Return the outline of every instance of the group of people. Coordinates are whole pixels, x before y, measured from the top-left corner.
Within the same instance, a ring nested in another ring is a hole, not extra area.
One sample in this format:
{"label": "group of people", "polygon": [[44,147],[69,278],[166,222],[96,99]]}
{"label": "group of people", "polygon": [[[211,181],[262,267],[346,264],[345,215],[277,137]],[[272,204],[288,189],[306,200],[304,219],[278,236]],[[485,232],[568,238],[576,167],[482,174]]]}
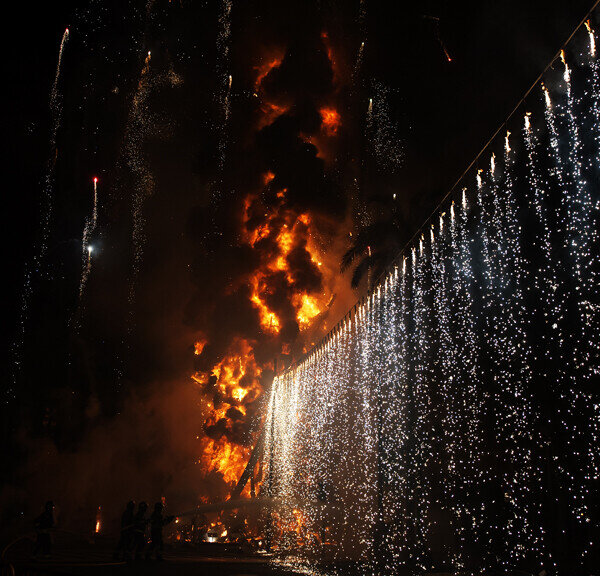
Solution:
{"label": "group of people", "polygon": [[[160,561],[163,557],[163,527],[174,520],[175,516],[163,516],[163,502],[157,502],[151,515],[147,518],[148,505],[145,501],[140,502],[135,512],[135,502],[129,501],[121,518],[121,528],[119,541],[114,554],[115,559],[133,560],[141,560],[144,554],[146,559],[151,559],[153,555]],[[146,534],[148,526],[150,526],[150,540],[149,545]]]}
{"label": "group of people", "polygon": [[[131,560],[132,559],[139,560],[143,557],[150,559],[154,554],[157,560],[163,560],[163,527],[174,520],[175,516],[163,516],[163,502],[157,502],[151,515],[147,517],[148,506],[147,502],[140,502],[136,512],[134,502],[130,501],[122,515],[121,522],[120,537],[114,555],[115,559]],[[45,503],[44,511],[35,520],[35,527],[37,538],[34,550],[34,557],[41,555],[46,557],[51,555],[52,544],[51,533],[55,526],[54,513],[54,504],[51,500]],[[148,543],[147,532],[148,526],[150,530],[150,540]]]}

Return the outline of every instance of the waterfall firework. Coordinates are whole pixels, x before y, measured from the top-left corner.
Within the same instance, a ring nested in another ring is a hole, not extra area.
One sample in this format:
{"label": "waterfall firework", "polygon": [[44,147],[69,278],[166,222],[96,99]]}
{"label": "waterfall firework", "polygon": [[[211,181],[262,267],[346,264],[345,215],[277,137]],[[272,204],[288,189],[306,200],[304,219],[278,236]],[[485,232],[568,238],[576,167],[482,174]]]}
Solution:
{"label": "waterfall firework", "polygon": [[[563,66],[562,85],[538,84],[539,103],[523,117],[522,139],[507,131],[503,156],[493,141],[489,168],[476,168],[459,183],[464,188],[428,222],[429,231],[418,236],[376,286],[301,361],[275,377],[266,425],[265,463],[268,494],[281,503],[275,537],[300,566],[320,560],[361,560],[378,573],[401,573],[406,565],[422,571],[446,565],[458,570],[527,567],[535,572],[549,566],[563,573],[587,565],[598,542],[596,533],[599,466],[597,455],[598,425],[597,386],[600,364],[597,357],[600,293],[594,280],[600,247],[595,234],[598,224],[597,185],[590,185],[594,168],[585,162],[582,141],[593,141],[594,124],[584,112],[597,95],[585,91],[587,74],[596,67],[594,42],[582,62],[571,67],[563,50],[558,61]],[[298,513],[303,516],[297,539],[286,536]],[[555,514],[561,518],[566,532],[555,538]]]}

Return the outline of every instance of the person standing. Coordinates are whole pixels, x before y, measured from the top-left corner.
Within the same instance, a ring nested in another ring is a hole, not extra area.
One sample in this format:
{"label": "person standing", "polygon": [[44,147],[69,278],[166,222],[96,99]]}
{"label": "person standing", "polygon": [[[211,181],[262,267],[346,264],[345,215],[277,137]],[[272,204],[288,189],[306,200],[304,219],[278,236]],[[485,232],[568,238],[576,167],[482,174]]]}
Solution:
{"label": "person standing", "polygon": [[54,517],[54,505],[52,501],[47,501],[43,512],[35,520],[34,524],[37,535],[37,539],[33,555],[36,556],[41,553],[42,555],[46,557],[50,556],[52,546],[51,531],[55,524]]}
{"label": "person standing", "polygon": [[148,520],[145,515],[148,507],[146,502],[143,501],[139,503],[138,510],[134,517],[133,524],[133,551],[135,560],[141,560],[146,543],[145,533]]}
{"label": "person standing", "polygon": [[160,562],[163,558],[163,537],[162,533],[163,527],[173,521],[175,517],[173,516],[163,517],[163,504],[160,502],[156,502],[153,512],[150,518],[151,536],[151,540],[149,549],[145,557],[149,560],[154,552],[156,555],[156,559]]}
{"label": "person standing", "polygon": [[124,560],[129,560],[133,545],[134,523],[134,512],[135,505],[134,501],[129,501],[121,518],[121,524],[120,537],[115,551],[113,556],[115,560],[119,559],[122,556]]}

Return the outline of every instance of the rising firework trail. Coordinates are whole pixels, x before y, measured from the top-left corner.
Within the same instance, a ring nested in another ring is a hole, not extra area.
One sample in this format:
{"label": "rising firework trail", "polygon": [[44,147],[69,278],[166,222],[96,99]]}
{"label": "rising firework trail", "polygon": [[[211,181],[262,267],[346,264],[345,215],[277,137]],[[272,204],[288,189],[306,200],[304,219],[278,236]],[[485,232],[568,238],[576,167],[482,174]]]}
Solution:
{"label": "rising firework trail", "polygon": [[[164,71],[153,70],[151,65],[152,53],[148,51],[144,60],[137,87],[132,100],[125,132],[125,140],[123,153],[124,167],[134,181],[132,200],[132,212],[133,228],[132,233],[133,259],[128,300],[131,308],[135,303],[137,283],[146,245],[146,217],[145,212],[146,202],[155,192],[156,184],[153,172],[144,149],[144,144],[148,138],[170,133],[170,125],[161,118],[151,113],[149,99],[154,92],[166,87],[174,87],[181,84],[181,79],[170,64]],[[132,317],[128,326],[129,331],[133,328]],[[130,317],[134,311],[130,308]]]}
{"label": "rising firework trail", "polygon": [[441,37],[440,31],[439,27],[440,21],[439,17],[431,16],[424,16],[425,19],[431,20],[434,24],[435,35],[439,45],[443,52],[448,63],[452,62],[452,57],[451,57],[447,48]]}
{"label": "rising firework trail", "polygon": [[91,217],[87,219],[84,227],[82,241],[82,248],[83,266],[79,291],[79,296],[80,306],[91,269],[93,248],[90,242],[93,234],[96,228],[97,222],[98,190],[97,192],[98,178],[94,176],[93,181],[93,207]]}
{"label": "rising firework trail", "polygon": [[217,73],[218,77],[217,86],[214,97],[221,111],[221,115],[216,128],[218,134],[217,169],[217,174],[213,192],[215,198],[220,194],[219,183],[225,163],[227,144],[227,133],[231,110],[231,98],[232,76],[229,72],[230,64],[231,29],[231,15],[233,4],[232,0],[222,0],[218,19],[219,29],[217,40],[217,46],[220,57],[217,63]]}
{"label": "rising firework trail", "polygon": [[51,114],[51,128],[49,142],[49,154],[46,173],[44,177],[42,199],[40,209],[39,239],[34,247],[32,260],[25,264],[23,287],[21,297],[21,304],[15,339],[12,346],[13,364],[13,382],[8,391],[9,397],[14,397],[14,389],[21,367],[23,346],[26,328],[29,316],[29,307],[33,289],[32,283],[34,278],[42,272],[43,261],[47,253],[54,199],[54,189],[55,171],[58,152],[56,141],[58,132],[62,118],[62,96],[60,92],[60,80],[63,56],[69,37],[69,29],[66,28],[61,39],[56,70],[53,84],[50,93],[49,106]]}

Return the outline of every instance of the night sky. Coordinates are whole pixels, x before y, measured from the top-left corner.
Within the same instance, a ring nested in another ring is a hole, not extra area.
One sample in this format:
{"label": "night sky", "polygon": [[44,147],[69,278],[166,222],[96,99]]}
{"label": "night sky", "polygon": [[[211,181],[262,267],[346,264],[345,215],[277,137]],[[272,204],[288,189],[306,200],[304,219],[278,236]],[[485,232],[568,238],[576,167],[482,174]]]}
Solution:
{"label": "night sky", "polygon": [[[48,104],[64,27],[71,28],[59,78],[63,113],[57,137],[50,235],[41,273],[34,283],[15,394],[4,394],[4,444],[11,462],[2,480],[6,483],[30,479],[33,487],[43,472],[55,477],[67,466],[88,471],[93,460],[100,476],[121,461],[137,491],[177,493],[182,503],[201,495],[223,496],[223,482],[189,471],[197,435],[249,446],[261,403],[253,385],[267,385],[274,356],[285,362],[295,358],[339,319],[360,293],[350,290],[350,273],[339,275],[339,261],[366,217],[377,220],[392,200],[405,225],[390,244],[397,247],[412,235],[540,73],[590,7],[590,2],[361,2],[338,1],[233,2],[229,36],[222,26],[223,3],[157,0],[149,3],[126,1],[61,2],[38,7],[16,2],[6,7],[4,45],[5,132],[2,155],[5,161],[4,250],[5,318],[2,331],[3,383],[12,388],[15,330],[21,311],[24,266],[36,253],[42,183],[48,169],[52,120]],[[249,391],[243,403],[222,396],[208,374],[229,353],[245,353],[241,339],[252,342],[254,363],[241,386]],[[92,236],[93,264],[83,300],[79,300],[82,231],[92,206],[92,179],[99,177],[98,225]],[[317,295],[336,296],[306,332],[298,323],[295,294]],[[251,279],[258,274],[267,285],[261,297],[280,320],[278,333],[268,333],[251,303]],[[286,272],[272,270],[281,249],[264,229],[296,225],[293,245],[286,255]],[[226,418],[211,421],[194,394],[230,405]],[[326,257],[320,270],[310,258],[310,242],[316,242]],[[323,109],[339,112],[340,127],[326,129]],[[192,389],[189,374],[202,374],[199,392]],[[194,357],[194,342],[208,340],[201,354]],[[370,97],[375,101],[372,125],[366,116]],[[78,503],[88,503],[90,490],[84,486]],[[117,489],[111,485],[102,494],[109,501]],[[147,72],[142,72],[148,50],[152,54]],[[263,67],[276,57],[279,63],[272,70]],[[16,493],[6,488],[2,505]],[[67,485],[50,483],[59,493]],[[363,41],[362,62],[356,62]]]}

